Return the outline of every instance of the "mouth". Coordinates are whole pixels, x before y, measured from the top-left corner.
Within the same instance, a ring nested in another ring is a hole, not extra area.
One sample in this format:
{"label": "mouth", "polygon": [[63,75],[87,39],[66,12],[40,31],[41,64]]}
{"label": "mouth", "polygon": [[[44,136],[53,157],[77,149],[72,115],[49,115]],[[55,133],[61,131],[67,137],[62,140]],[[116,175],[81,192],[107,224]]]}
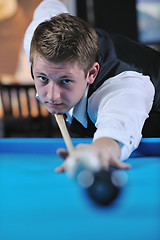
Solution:
{"label": "mouth", "polygon": [[46,102],[45,105],[49,107],[56,108],[63,106],[63,103],[56,103]]}
{"label": "mouth", "polygon": [[46,102],[45,105],[48,111],[52,114],[56,114],[60,113],[60,114],[64,112],[65,112],[63,105],[63,103],[56,103]]}

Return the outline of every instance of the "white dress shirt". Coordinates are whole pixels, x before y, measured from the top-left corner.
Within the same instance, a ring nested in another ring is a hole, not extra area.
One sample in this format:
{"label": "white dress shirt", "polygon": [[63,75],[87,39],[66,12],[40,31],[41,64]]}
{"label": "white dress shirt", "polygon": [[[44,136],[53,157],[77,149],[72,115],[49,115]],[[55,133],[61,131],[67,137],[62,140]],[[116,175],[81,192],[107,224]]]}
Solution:
{"label": "white dress shirt", "polygon": [[[108,79],[92,94],[88,101],[88,108],[87,110],[90,118],[93,122],[97,129],[94,135],[93,141],[102,137],[107,137],[115,139],[120,143],[121,149],[121,153],[120,160],[124,160],[128,158],[132,152],[137,148],[141,139],[141,131],[144,123],[151,109],[155,92],[154,87],[149,77],[133,71],[126,71]],[[59,0],[43,0],[34,12],[33,20],[26,31],[24,41],[24,48],[29,61],[30,43],[35,29],[39,23],[63,12],[68,12],[65,6]],[[86,107],[88,87],[84,95],[78,104],[67,113],[67,119],[70,123],[74,117],[85,127],[87,127]]]}
{"label": "white dress shirt", "polygon": [[[127,71],[119,74],[114,77],[107,79],[91,96],[88,101],[88,115],[95,125],[97,129],[94,135],[93,141],[101,137],[107,137],[112,138],[116,140],[120,143],[121,149],[121,155],[120,160],[124,160],[128,158],[134,149],[135,150],[138,146],[142,137],[141,132],[144,122],[148,116],[152,106],[155,92],[154,87],[149,77],[133,71]],[[85,127],[87,127],[87,117],[85,109],[86,104],[87,100],[87,96],[88,88],[83,97],[77,105],[67,113],[67,119],[70,123],[74,117]]]}

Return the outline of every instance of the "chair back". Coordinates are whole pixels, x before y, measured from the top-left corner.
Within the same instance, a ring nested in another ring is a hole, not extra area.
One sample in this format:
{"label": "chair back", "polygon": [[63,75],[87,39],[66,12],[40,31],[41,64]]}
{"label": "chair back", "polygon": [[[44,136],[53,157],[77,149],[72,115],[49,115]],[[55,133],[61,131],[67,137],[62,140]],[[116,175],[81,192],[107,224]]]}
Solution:
{"label": "chair back", "polygon": [[27,137],[48,137],[52,134],[53,126],[53,120],[51,115],[40,101],[37,100],[35,96],[36,94],[35,86],[32,84],[28,85],[10,84],[4,84],[0,83],[0,90],[2,109],[2,117],[4,124],[4,137],[18,136]]}

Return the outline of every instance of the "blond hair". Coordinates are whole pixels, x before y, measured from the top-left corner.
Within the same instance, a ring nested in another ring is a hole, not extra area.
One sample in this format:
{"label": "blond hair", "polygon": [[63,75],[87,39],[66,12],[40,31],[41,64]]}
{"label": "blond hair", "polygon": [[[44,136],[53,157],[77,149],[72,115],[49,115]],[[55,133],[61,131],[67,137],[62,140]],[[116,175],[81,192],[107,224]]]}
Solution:
{"label": "blond hair", "polygon": [[75,16],[70,15],[66,13],[63,13],[39,24],[35,31],[31,42],[30,55],[30,60],[33,64],[34,56],[37,52],[42,58],[55,63],[65,62],[69,61],[70,62],[77,61],[80,66],[86,74],[96,60],[97,59],[98,51],[97,35],[93,27],[89,24],[80,18]]}

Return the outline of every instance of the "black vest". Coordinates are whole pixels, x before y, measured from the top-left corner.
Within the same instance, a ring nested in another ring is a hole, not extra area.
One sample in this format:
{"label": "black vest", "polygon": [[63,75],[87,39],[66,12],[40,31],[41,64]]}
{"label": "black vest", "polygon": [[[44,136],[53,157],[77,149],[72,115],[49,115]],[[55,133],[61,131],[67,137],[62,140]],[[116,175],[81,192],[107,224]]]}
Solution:
{"label": "black vest", "polygon": [[[160,112],[160,53],[144,45],[131,40],[123,36],[117,35],[110,35],[106,32],[99,29],[95,29],[98,35],[99,53],[98,60],[97,60],[100,65],[100,69],[98,75],[95,80],[93,84],[89,86],[88,98],[91,96],[93,92],[97,90],[103,83],[105,81],[109,78],[114,76],[124,71],[135,71],[150,76],[152,82],[155,88],[155,94],[153,106],[151,112]],[[88,126],[89,127],[85,128],[74,118],[70,126],[70,130],[80,136],[92,137],[96,129],[94,125],[88,116]],[[87,112],[87,105],[86,110]]]}

